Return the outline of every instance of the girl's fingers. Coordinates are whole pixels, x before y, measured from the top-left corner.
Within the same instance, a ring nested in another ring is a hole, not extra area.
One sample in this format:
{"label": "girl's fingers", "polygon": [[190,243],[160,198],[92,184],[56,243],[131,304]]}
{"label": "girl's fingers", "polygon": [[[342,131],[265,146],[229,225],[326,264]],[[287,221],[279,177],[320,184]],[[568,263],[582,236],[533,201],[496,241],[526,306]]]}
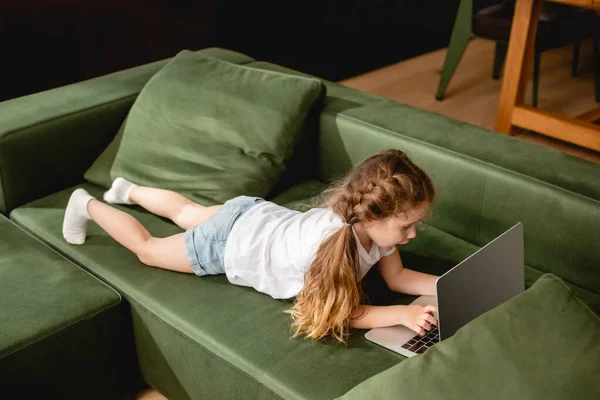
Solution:
{"label": "girl's fingers", "polygon": [[431,324],[423,319],[422,319],[418,321],[418,325],[422,327],[424,329],[428,331],[432,330],[431,329]]}
{"label": "girl's fingers", "polygon": [[431,305],[428,305],[424,307],[423,311],[426,313],[433,314],[438,312],[437,308]]}
{"label": "girl's fingers", "polygon": [[438,322],[436,318],[430,314],[427,313],[422,316],[422,317],[424,320],[432,324],[433,325],[437,326],[438,324]]}

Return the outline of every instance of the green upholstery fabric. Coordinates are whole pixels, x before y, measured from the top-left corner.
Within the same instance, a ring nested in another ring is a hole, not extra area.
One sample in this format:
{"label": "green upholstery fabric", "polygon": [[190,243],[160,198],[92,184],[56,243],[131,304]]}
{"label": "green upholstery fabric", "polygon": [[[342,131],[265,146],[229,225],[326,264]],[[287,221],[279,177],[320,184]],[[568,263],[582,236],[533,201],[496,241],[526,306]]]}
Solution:
{"label": "green upholstery fabric", "polygon": [[[355,126],[366,130],[370,127],[375,131],[385,132],[390,135],[402,136],[415,142],[424,144],[488,163],[502,169],[513,171],[590,198],[600,199],[600,187],[597,183],[598,165],[559,151],[507,136],[435,113],[340,85],[329,81],[321,80],[328,86],[324,112],[321,117],[321,133],[325,132],[329,141],[333,140],[339,130],[346,131],[349,121],[353,121]],[[349,167],[348,160],[336,158],[320,166],[322,178],[329,178],[343,173]],[[284,67],[260,61],[247,64],[254,68],[298,74],[304,76],[310,76]],[[342,152],[347,141],[337,140],[338,154]],[[327,158],[329,148],[322,148],[316,155]],[[368,142],[364,140],[355,144]]]}
{"label": "green upholstery fabric", "polygon": [[525,399],[540,398],[548,399],[585,398],[600,398],[600,386],[597,381],[600,370],[600,319],[579,300],[560,279],[547,273],[529,289],[465,325],[450,338],[432,347],[425,353],[400,364],[364,382],[339,399],[345,400],[360,399],[438,399],[442,398],[513,399]]}
{"label": "green upholstery fabric", "polygon": [[[420,224],[417,229],[417,236],[421,240],[412,240],[409,244],[405,245],[400,248],[404,259],[407,255],[411,257],[415,256],[427,260],[431,259],[436,260],[435,264],[445,265],[444,261],[450,262],[452,267],[465,259],[479,249],[480,247],[453,236],[430,225]],[[600,294],[589,290],[572,283],[567,283],[570,289],[581,299],[595,312],[600,315]],[[544,270],[525,264],[525,283],[526,287],[533,285],[545,272]],[[447,269],[436,267],[432,273],[439,274],[445,272]],[[412,265],[418,265],[418,261],[414,261]],[[434,263],[428,261],[433,267]]]}
{"label": "green upholstery fabric", "polygon": [[[60,229],[65,206],[73,188],[31,203],[12,212],[11,218],[116,288],[132,304],[140,364],[146,381],[169,397],[176,398],[199,397],[234,398],[242,393],[253,393],[258,398],[324,399],[339,396],[369,377],[401,361],[405,358],[366,341],[363,336],[365,331],[356,331],[348,349],[343,349],[331,344],[289,339],[289,319],[281,313],[289,305],[285,302],[274,300],[251,289],[230,285],[224,275],[202,278],[146,267],[131,253],[106,235],[96,224],[90,222],[86,244],[74,247],[63,240]],[[400,251],[406,267],[430,273],[441,274],[475,251],[478,247],[422,223],[417,238]],[[394,294],[387,291],[375,268],[365,279],[372,304],[410,303],[415,297]],[[139,208],[118,206],[141,221],[154,236],[162,237],[181,232],[178,227]],[[290,189],[278,198],[293,206],[302,195],[311,196],[318,192],[318,182],[306,182]],[[542,275],[540,271],[526,266],[526,280],[529,285]],[[104,190],[90,184],[79,185],[98,198]],[[600,306],[600,296],[588,293],[593,302]],[[207,376],[197,371],[211,371]]]}
{"label": "green upholstery fabric", "polygon": [[54,252],[4,218],[0,216],[0,267],[2,279],[0,281],[0,308],[2,312],[2,323],[0,327],[0,356],[11,353],[54,332],[90,316],[111,308],[120,302],[120,296],[112,289]]}
{"label": "green upholstery fabric", "polygon": [[[252,289],[230,284],[224,275],[201,278],[190,275],[150,268],[140,263],[137,257],[114,241],[94,223],[90,223],[86,243],[81,246],[68,245],[62,237],[61,228],[64,209],[73,188],[15,209],[10,215],[13,220],[42,238],[59,251],[110,284],[126,298],[133,308],[139,359],[145,379],[168,397],[177,398],[195,397],[234,398],[242,392],[249,398],[330,399],[339,396],[367,378],[396,364],[404,358],[369,342],[363,337],[364,331],[359,331],[353,336],[348,349],[333,344],[301,340],[290,340],[289,317],[282,313],[290,303],[275,300]],[[117,206],[138,219],[155,236],[162,237],[181,232],[180,228],[137,207]],[[100,199],[103,189],[90,184],[78,185]],[[302,187],[290,189],[289,199],[297,199],[293,193],[315,193]],[[407,304],[415,297],[398,295],[393,300]],[[413,265],[409,261],[408,266],[427,271],[428,264]]]}
{"label": "green upholstery fabric", "polygon": [[[600,295],[600,245],[600,206],[600,165],[464,123],[335,84],[327,82],[327,94],[324,111],[321,116],[318,153],[319,179],[326,182],[343,176],[351,167],[370,155],[390,147],[403,150],[430,174],[436,187],[438,196],[429,225],[481,247],[521,220],[524,225],[526,263],[540,271],[553,273],[570,283]],[[264,62],[252,62],[252,67],[287,72],[291,70]]]}
{"label": "green upholstery fabric", "polygon": [[[149,79],[169,61],[163,60],[86,81],[7,101],[0,103],[0,213],[8,215],[12,209],[39,198],[82,182],[85,171],[113,139],[138,94]],[[197,52],[231,62],[242,64],[250,62],[252,58],[229,50],[210,48]]]}
{"label": "green upholstery fabric", "polygon": [[[14,220],[118,290],[131,304],[139,359],[145,380],[171,399],[188,398],[336,398],[364,380],[403,361],[403,357],[364,340],[363,331],[354,333],[348,350],[328,344],[289,339],[288,318],[280,313],[287,305],[249,289],[229,284],[224,276],[201,278],[148,268],[91,222],[85,246],[70,246],[62,239],[61,228],[64,209],[72,189],[60,191],[81,182],[84,171],[112,140],[140,89],[152,75],[145,66],[116,74],[96,83],[112,93],[132,93],[124,97],[103,97],[90,108],[43,122],[26,125],[7,134],[0,133],[0,212],[11,211]],[[308,128],[285,173],[267,197],[294,208],[313,203],[325,182],[343,176],[352,166],[373,153],[387,147],[400,148],[431,173],[440,194],[429,219],[419,226],[418,237],[400,250],[406,267],[435,274],[443,273],[517,221],[524,221],[527,288],[548,271],[565,280],[574,293],[596,312],[600,313],[598,225],[600,166],[551,150],[325,81],[328,91],[317,127]],[[371,304],[410,303],[415,297],[392,294],[387,288],[375,268],[364,279]],[[182,232],[177,227],[136,207],[119,207],[139,219],[157,237]],[[251,63],[253,68],[296,73],[267,63]],[[81,185],[99,198],[103,190],[88,183]],[[35,104],[39,97],[34,96],[21,104]],[[26,111],[19,118],[27,122]],[[74,84],[73,94],[81,87]]]}
{"label": "green upholstery fabric", "polygon": [[120,306],[121,297],[112,289],[58,254],[0,215],[0,356],[0,374],[2,382],[0,386],[0,399],[33,398],[39,394],[50,398],[76,399],[81,397],[98,399],[119,398],[133,394],[142,386],[137,368],[127,307]]}
{"label": "green upholstery fabric", "polygon": [[[220,204],[238,195],[266,196],[276,184],[302,135],[309,117],[317,118],[315,106],[324,95],[324,86],[318,80],[240,66],[183,50],[148,82],[133,105],[122,130],[108,148],[85,176],[88,181],[108,188],[116,177],[122,176],[138,184],[173,190],[201,204]],[[108,175],[105,170],[110,159],[115,159]],[[103,179],[93,179],[100,174]]]}
{"label": "green upholstery fabric", "polygon": [[[600,240],[600,209],[598,201],[493,165],[412,140],[405,137],[367,126],[361,126],[355,121],[339,118],[337,122],[338,132],[322,131],[322,146],[328,149],[327,154],[321,161],[329,166],[339,163],[357,163],[367,155],[389,147],[401,148],[417,163],[427,170],[435,184],[438,195],[429,223],[436,228],[479,246],[485,245],[518,221],[524,223],[525,256],[526,263],[545,272],[552,272],[571,283],[596,293],[600,295],[600,271],[598,264],[600,249],[597,244]],[[343,141],[348,152],[333,152],[339,140]],[[367,132],[374,140],[362,143],[358,142]]]}
{"label": "green upholstery fabric", "polygon": [[[356,164],[368,155],[389,147],[401,148],[418,164],[428,171],[434,182],[438,194],[429,223],[440,230],[479,246],[483,246],[520,220],[524,224],[525,256],[526,263],[542,271],[554,273],[567,281],[590,291],[600,294],[600,269],[597,264],[600,257],[600,223],[599,198],[591,198],[494,165],[490,163],[455,153],[350,119],[336,117],[335,125],[321,131],[321,164],[324,178],[329,177],[328,169],[339,169],[338,165]],[[371,140],[361,141],[368,134]],[[600,166],[594,166],[599,175]],[[340,147],[345,151],[334,151]]]}

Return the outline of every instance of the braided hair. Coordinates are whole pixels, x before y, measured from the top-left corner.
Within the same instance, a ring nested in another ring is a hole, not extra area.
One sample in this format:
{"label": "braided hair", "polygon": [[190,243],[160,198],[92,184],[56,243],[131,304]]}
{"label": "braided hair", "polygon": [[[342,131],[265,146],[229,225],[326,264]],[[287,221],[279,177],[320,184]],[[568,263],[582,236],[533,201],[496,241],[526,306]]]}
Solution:
{"label": "braided hair", "polygon": [[352,229],[352,224],[382,220],[414,209],[425,203],[431,203],[435,195],[434,187],[427,173],[413,163],[402,151],[391,149],[376,154],[366,159],[350,172],[346,178],[326,191],[322,206],[329,208],[345,222],[342,228],[328,236],[321,244],[305,276],[304,287],[298,294],[292,308],[286,311],[293,317],[294,337],[302,335],[318,340],[328,336],[344,344],[349,333],[349,324],[351,319],[358,311],[362,297],[361,286],[358,281],[359,277],[359,261],[357,244]]}

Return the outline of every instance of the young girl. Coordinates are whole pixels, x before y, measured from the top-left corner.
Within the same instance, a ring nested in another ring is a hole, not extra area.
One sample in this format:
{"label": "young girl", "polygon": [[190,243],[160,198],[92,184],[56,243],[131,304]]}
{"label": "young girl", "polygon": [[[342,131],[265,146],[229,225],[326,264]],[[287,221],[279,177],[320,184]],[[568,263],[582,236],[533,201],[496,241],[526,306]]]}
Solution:
{"label": "young girl", "polygon": [[436,295],[435,282],[437,276],[404,269],[397,248],[416,236],[415,224],[424,217],[434,197],[434,188],[428,175],[413,163],[400,150],[387,150],[367,158],[339,184],[326,191],[326,199],[321,208],[315,208],[303,213],[285,208],[259,198],[242,196],[230,200],[219,206],[203,207],[172,191],[139,186],[118,177],[103,198],[111,204],[137,204],[157,215],[170,219],[186,232],[165,238],[155,238],[132,216],[96,200],[83,189],[76,189],[71,196],[65,214],[62,234],[70,244],[84,244],[88,219],[94,221],[118,242],[133,252],[146,265],[200,276],[225,273],[230,283],[252,287],[275,298],[297,298],[289,311],[293,319],[294,336],[303,335],[316,339],[330,336],[344,343],[351,327],[364,329],[402,324],[422,335],[437,324],[434,307],[418,305],[361,306],[361,280],[377,261],[381,274],[391,290],[414,295]]}

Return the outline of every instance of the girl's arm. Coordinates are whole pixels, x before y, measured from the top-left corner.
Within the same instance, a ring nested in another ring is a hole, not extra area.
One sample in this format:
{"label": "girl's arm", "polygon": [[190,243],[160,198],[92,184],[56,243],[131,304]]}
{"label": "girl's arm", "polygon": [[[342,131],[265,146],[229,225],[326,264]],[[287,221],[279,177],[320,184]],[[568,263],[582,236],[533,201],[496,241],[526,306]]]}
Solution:
{"label": "girl's arm", "polygon": [[435,282],[439,276],[422,273],[404,268],[398,251],[396,250],[391,254],[379,260],[379,269],[382,276],[389,288],[394,291],[412,295],[430,295],[434,296],[437,294]]}
{"label": "girl's arm", "polygon": [[423,336],[426,330],[431,330],[433,325],[437,326],[438,322],[433,315],[438,310],[432,306],[425,306],[418,304],[405,306],[403,305],[381,306],[362,305],[350,322],[350,328],[367,329],[399,325],[403,325]]}

